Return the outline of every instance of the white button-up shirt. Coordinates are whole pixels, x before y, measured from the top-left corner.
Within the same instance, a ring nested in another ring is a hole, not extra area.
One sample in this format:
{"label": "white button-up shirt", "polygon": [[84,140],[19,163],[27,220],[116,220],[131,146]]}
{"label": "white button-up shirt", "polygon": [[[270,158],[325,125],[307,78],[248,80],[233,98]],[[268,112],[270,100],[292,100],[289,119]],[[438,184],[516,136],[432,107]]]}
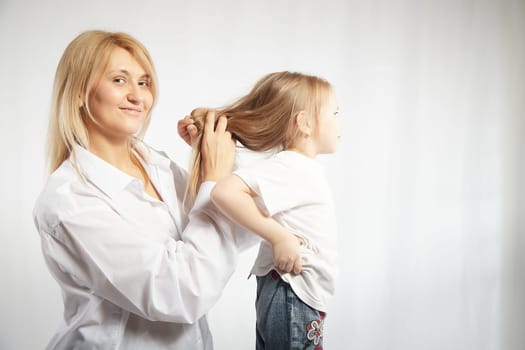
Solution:
{"label": "white button-up shirt", "polygon": [[156,349],[211,350],[213,346],[205,314],[217,300],[234,269],[238,256],[236,239],[229,223],[217,214],[208,197],[214,183],[203,183],[192,210],[186,216],[181,205],[186,183],[186,172],[160,153],[140,143],[138,148],[145,159],[144,165],[163,202],[146,195],[140,181],[128,175],[81,147],[76,147],[78,170],[84,179],[80,177],[71,159],[66,160],[50,177],[34,208],[34,220],[41,238],[43,254],[50,271],[61,287],[64,301],[64,322],[48,345],[48,349],[131,349],[152,350]]}

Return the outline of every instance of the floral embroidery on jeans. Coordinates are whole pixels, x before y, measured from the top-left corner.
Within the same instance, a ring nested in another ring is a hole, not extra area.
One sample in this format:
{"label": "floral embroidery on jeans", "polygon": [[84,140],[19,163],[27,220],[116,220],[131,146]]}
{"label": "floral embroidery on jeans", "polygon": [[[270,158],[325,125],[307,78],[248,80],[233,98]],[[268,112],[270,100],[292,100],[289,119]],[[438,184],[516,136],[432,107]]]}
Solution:
{"label": "floral embroidery on jeans", "polygon": [[313,341],[316,346],[315,350],[316,349],[322,350],[322,348],[319,344],[320,341],[323,336],[323,328],[324,322],[323,317],[320,319],[312,321],[306,326],[307,332],[307,336],[308,340]]}

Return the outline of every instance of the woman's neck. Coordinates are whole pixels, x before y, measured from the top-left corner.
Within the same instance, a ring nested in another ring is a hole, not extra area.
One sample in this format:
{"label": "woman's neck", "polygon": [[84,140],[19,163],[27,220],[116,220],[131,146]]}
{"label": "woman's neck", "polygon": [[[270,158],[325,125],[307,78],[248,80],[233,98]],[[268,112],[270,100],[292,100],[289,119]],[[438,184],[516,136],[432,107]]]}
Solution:
{"label": "woman's neck", "polygon": [[89,151],[96,155],[100,158],[111,164],[117,168],[125,172],[129,172],[134,166],[131,156],[129,142],[127,139],[111,140],[106,138],[90,135]]}

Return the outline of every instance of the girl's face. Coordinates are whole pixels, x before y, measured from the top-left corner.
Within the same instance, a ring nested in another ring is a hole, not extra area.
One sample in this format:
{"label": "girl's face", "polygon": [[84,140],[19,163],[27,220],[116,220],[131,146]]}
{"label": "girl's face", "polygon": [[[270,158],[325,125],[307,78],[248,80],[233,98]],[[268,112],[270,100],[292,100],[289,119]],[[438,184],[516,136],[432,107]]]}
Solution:
{"label": "girl's face", "polygon": [[319,116],[317,122],[317,130],[316,137],[318,154],[334,153],[337,150],[338,142],[340,138],[340,121],[337,115],[339,110],[336,97],[333,91],[330,91],[324,103],[321,107]]}
{"label": "girl's face", "polygon": [[127,51],[121,48],[114,48],[111,54],[105,70],[101,73],[98,81],[90,93],[89,108],[95,122],[88,119],[87,124],[90,137],[99,136],[113,140],[126,139],[139,131],[144,122],[153,102],[153,95],[150,89],[150,77],[136,59]]}

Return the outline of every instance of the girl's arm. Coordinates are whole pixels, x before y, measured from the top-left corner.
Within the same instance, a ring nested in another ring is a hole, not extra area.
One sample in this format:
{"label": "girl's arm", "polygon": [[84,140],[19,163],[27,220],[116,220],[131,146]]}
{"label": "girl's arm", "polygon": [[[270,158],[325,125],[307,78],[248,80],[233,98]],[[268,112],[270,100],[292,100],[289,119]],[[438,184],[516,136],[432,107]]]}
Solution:
{"label": "girl's arm", "polygon": [[223,214],[238,224],[255,233],[267,241],[272,245],[274,265],[282,272],[293,272],[297,274],[301,272],[302,266],[300,251],[301,239],[292,234],[272,218],[264,214],[256,204],[253,198],[255,194],[245,183],[242,179],[235,175],[230,175],[217,183],[212,191],[211,196],[212,200]]}

